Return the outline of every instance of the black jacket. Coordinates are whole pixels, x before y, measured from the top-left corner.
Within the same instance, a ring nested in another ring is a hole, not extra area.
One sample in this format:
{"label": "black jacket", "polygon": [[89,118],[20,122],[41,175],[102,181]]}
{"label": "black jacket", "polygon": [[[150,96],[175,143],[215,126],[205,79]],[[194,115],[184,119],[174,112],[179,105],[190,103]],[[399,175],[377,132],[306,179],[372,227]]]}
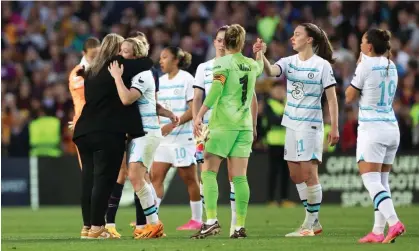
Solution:
{"label": "black jacket", "polygon": [[129,89],[131,85],[131,79],[137,74],[143,71],[150,70],[153,64],[150,58],[132,59],[125,59],[120,56],[116,56],[110,61],[105,64],[98,74],[94,76],[88,75],[85,79],[85,95],[86,103],[82,111],[81,115],[76,124],[74,133],[73,140],[88,133],[99,132],[103,132],[126,133],[133,137],[140,137],[145,135],[139,110],[135,102],[129,106],[124,106],[121,101],[118,94],[114,79],[108,71],[108,67],[112,61],[116,60],[125,67],[122,77],[125,85]]}

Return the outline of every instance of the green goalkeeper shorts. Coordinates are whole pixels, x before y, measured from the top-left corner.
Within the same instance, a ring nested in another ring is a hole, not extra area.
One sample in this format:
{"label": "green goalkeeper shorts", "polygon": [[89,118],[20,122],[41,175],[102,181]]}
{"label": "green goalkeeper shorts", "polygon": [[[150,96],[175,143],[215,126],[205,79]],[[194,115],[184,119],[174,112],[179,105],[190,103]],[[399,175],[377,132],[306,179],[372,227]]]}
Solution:
{"label": "green goalkeeper shorts", "polygon": [[237,131],[215,130],[211,130],[207,138],[207,142],[205,144],[205,151],[212,154],[217,155],[224,158],[231,157],[239,157],[248,158],[251,152],[253,140],[253,131]]}

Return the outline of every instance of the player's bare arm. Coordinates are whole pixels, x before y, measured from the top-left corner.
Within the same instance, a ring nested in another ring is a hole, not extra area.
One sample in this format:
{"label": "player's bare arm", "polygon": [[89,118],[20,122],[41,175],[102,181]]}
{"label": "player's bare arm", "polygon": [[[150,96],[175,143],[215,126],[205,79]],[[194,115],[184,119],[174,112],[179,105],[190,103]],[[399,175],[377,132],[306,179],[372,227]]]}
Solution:
{"label": "player's bare arm", "polygon": [[203,90],[199,88],[195,88],[194,91],[194,97],[192,107],[193,120],[195,121],[196,118],[201,107],[203,102],[203,98],[204,92]]}
{"label": "player's bare arm", "polygon": [[112,76],[115,80],[115,83],[117,88],[118,94],[121,100],[124,105],[130,105],[140,98],[142,95],[140,91],[135,88],[132,88],[128,89],[125,85],[122,79],[123,69],[123,65],[119,66],[118,61],[113,61],[108,68],[108,69]]}
{"label": "player's bare arm", "polygon": [[356,89],[354,86],[350,85],[349,85],[346,90],[345,93],[345,102],[346,104],[350,104],[354,102],[359,99],[360,94],[360,90]]}
{"label": "player's bare arm", "polygon": [[188,109],[180,118],[179,125],[181,125],[186,123],[190,121],[191,119],[192,121],[192,110],[193,100],[187,102],[189,108]]}
{"label": "player's bare arm", "polygon": [[277,64],[271,65],[269,61],[264,54],[266,53],[266,43],[260,43],[258,40],[253,46],[253,52],[256,53],[257,57],[258,57],[259,52],[262,51],[263,53],[263,57],[262,55],[264,66],[263,64],[265,73],[269,76],[279,76],[283,73],[281,69]]}
{"label": "player's bare arm", "polygon": [[338,112],[339,112],[335,86],[326,89],[325,91],[327,99],[330,114],[331,120],[331,130],[328,136],[328,143],[332,146],[336,145],[339,140],[338,121]]}

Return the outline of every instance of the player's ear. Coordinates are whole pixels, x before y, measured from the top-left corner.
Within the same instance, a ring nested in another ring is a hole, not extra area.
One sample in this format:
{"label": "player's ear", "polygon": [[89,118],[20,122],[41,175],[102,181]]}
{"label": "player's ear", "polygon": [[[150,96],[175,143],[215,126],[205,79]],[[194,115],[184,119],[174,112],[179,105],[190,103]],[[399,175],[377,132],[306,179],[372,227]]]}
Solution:
{"label": "player's ear", "polygon": [[308,37],[307,42],[307,44],[312,44],[313,42],[313,38],[312,37]]}
{"label": "player's ear", "polygon": [[82,50],[82,55],[85,56],[86,56],[86,54],[84,50]]}

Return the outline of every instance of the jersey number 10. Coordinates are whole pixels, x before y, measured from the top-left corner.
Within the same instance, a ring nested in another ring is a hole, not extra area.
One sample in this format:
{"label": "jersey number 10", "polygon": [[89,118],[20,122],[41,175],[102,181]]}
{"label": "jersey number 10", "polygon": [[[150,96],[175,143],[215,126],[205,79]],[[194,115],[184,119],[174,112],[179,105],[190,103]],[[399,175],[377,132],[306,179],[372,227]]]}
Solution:
{"label": "jersey number 10", "polygon": [[240,83],[242,86],[242,105],[245,105],[245,103],[247,100],[247,93],[248,89],[247,91],[248,83],[248,76],[247,74],[245,75],[241,78],[239,79]]}
{"label": "jersey number 10", "polygon": [[[381,93],[380,100],[377,104],[377,106],[386,106],[391,105],[396,91],[396,87],[395,82],[394,80],[391,80],[388,84],[386,89],[386,85],[385,81],[382,81],[379,86],[380,90],[381,88]],[[388,99],[385,103],[386,90],[387,92]]]}

